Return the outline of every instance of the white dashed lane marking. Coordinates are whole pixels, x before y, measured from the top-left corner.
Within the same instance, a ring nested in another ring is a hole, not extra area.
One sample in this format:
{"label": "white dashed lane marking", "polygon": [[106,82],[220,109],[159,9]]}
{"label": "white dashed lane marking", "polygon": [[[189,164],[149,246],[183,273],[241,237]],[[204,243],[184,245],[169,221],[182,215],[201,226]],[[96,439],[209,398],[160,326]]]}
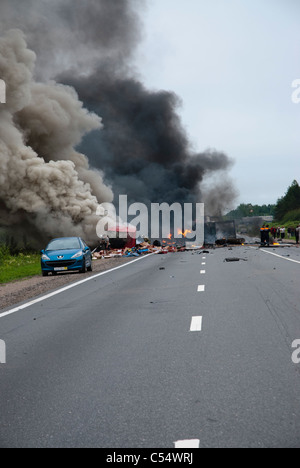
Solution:
{"label": "white dashed lane marking", "polygon": [[202,331],[203,316],[198,316],[196,317],[192,317],[192,319],[190,329],[191,332]]}
{"label": "white dashed lane marking", "polygon": [[194,448],[195,449],[199,449],[200,447],[200,441],[199,439],[196,439],[192,440],[184,440],[175,442],[175,448],[178,449],[184,449],[188,448],[190,449]]}
{"label": "white dashed lane marking", "polygon": [[198,292],[205,292],[205,285],[199,285],[198,288]]}

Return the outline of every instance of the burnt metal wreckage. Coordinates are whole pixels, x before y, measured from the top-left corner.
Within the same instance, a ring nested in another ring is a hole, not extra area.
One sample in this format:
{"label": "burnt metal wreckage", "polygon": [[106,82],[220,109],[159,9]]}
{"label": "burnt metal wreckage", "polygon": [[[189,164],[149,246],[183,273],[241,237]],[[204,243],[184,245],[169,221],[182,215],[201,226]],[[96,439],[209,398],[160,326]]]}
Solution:
{"label": "burnt metal wreckage", "polygon": [[245,244],[246,240],[242,238],[237,237],[236,226],[235,221],[219,221],[215,222],[209,222],[205,223],[205,228],[204,233],[205,241],[204,246],[208,248],[221,247],[234,246],[232,245],[240,246]]}
{"label": "burnt metal wreckage", "polygon": [[227,263],[238,262],[242,261],[246,262],[249,260],[247,259],[235,257],[229,257],[231,258],[227,258],[223,261]]}

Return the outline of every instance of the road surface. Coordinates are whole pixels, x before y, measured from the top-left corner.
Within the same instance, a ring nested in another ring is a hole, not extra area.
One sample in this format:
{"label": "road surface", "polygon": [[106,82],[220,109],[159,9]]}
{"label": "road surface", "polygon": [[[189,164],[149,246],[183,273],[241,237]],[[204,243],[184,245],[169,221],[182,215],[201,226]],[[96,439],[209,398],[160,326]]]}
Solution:
{"label": "road surface", "polygon": [[[0,447],[92,447],[115,448],[174,448],[175,442],[196,439],[202,448],[227,447],[300,447],[300,366],[292,362],[292,342],[300,337],[300,292],[299,288],[300,252],[296,247],[260,250],[246,247],[214,250],[207,254],[188,253],[150,256],[51,296],[22,309],[0,311],[0,339],[6,342],[6,364],[0,365]],[[227,257],[241,257],[243,261],[226,263]]]}

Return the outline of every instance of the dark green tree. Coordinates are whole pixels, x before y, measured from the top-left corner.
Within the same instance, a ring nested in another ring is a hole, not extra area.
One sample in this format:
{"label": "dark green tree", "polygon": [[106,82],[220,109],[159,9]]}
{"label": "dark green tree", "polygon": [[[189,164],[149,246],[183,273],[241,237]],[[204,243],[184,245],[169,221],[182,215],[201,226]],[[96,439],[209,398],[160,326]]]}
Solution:
{"label": "dark green tree", "polygon": [[288,212],[299,209],[300,207],[300,187],[297,181],[295,179],[292,184],[288,189],[284,197],[280,198],[277,203],[275,210],[275,217],[277,221],[281,220],[285,217]]}

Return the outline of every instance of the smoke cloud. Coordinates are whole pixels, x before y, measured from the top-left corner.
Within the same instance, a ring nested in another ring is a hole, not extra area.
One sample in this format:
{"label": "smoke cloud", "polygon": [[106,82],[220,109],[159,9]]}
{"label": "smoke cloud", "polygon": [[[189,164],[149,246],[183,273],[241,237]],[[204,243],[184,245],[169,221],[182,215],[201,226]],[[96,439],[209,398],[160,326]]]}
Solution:
{"label": "smoke cloud", "polygon": [[[44,220],[49,234],[82,232],[91,239],[93,230],[95,208],[99,202],[118,200],[118,194],[127,194],[130,201],[149,202],[206,202],[213,214],[219,214],[224,206],[230,205],[235,195],[231,182],[224,183],[224,176],[233,164],[225,153],[213,150],[197,153],[193,150],[179,116],[180,99],[172,92],[147,90],[134,69],[134,53],[142,38],[141,11],[145,4],[144,0],[32,0],[1,0],[0,27],[2,31],[16,27],[23,30],[30,48],[37,53],[36,67],[34,54],[28,50],[20,33],[11,33],[1,42],[0,77],[11,82],[9,91],[10,111],[1,109],[1,121],[5,122],[6,133],[1,123],[1,175],[6,181],[0,192],[0,209],[5,211],[6,219],[21,218],[37,227]],[[203,182],[216,173],[220,175],[213,187],[208,188]]]}
{"label": "smoke cloud", "polygon": [[27,48],[23,35],[20,31],[13,30],[0,40],[0,64],[1,76],[7,84],[7,103],[0,108],[0,203],[1,221],[23,226],[24,231],[28,225],[31,233],[36,231],[37,237],[43,232],[48,236],[67,235],[80,235],[91,241],[95,239],[96,211],[99,202],[111,202],[113,197],[111,190],[103,182],[101,174],[90,170],[87,158],[73,149],[87,132],[101,128],[101,118],[85,110],[73,89],[56,83],[44,84],[34,82],[33,77],[36,55]]}
{"label": "smoke cloud", "polygon": [[26,35],[26,39],[30,48],[34,50],[38,58],[37,62],[36,73],[40,80],[54,79],[58,73],[71,68],[75,69],[76,73],[86,75],[95,68],[95,64],[107,61],[124,65],[133,56],[135,49],[141,38],[141,25],[138,13],[145,4],[145,0],[23,0],[0,0],[1,13],[0,18],[0,26],[2,33],[9,29],[21,29]]}

